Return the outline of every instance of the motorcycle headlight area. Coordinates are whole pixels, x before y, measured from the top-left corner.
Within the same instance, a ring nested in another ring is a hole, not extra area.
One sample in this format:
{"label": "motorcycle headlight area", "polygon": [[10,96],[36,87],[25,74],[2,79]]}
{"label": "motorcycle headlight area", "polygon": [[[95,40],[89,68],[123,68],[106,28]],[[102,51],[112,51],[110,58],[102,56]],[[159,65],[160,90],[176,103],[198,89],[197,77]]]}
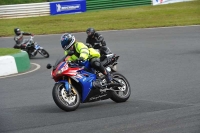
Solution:
{"label": "motorcycle headlight area", "polygon": [[56,75],[58,75],[62,73],[62,70],[58,70],[56,73]]}

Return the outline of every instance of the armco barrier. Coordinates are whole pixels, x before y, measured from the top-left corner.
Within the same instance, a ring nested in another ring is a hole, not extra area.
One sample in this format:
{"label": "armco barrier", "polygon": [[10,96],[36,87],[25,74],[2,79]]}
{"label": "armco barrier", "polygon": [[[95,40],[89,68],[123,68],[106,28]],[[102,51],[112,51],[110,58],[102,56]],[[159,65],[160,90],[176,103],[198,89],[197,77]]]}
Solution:
{"label": "armco barrier", "polygon": [[24,72],[30,69],[30,61],[27,53],[23,51],[20,53],[14,54],[12,55],[0,56],[0,76],[4,76],[17,73]]}
{"label": "armco barrier", "polygon": [[147,5],[151,5],[151,0],[88,0],[86,1],[87,3],[87,11],[93,10],[106,9],[112,8],[123,7],[132,6]]}

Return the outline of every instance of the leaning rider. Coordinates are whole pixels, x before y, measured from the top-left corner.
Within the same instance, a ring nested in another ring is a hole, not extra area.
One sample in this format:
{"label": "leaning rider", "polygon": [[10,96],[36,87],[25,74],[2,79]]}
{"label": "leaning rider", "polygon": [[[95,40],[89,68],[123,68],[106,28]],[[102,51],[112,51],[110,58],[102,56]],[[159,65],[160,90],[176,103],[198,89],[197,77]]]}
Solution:
{"label": "leaning rider", "polygon": [[[23,36],[23,35],[34,36],[33,34],[21,31],[19,28],[15,28],[14,31],[15,35],[14,40],[16,43],[13,48],[18,49],[25,49],[28,41],[28,39],[24,39]],[[34,53],[33,51],[32,56]]]}
{"label": "leaning rider", "polygon": [[111,75],[105,68],[101,63],[100,60],[100,54],[92,48],[88,48],[86,45],[81,42],[77,42],[74,35],[73,35],[69,33],[66,33],[61,36],[61,45],[64,50],[66,55],[69,51],[73,51],[75,53],[66,60],[75,61],[84,61],[89,60],[91,66],[95,69],[99,71],[106,76],[106,79],[107,83],[110,83],[112,79]]}
{"label": "leaning rider", "polygon": [[[86,42],[88,45],[88,47],[92,47],[96,49],[99,49],[101,56],[101,61],[106,57],[104,56],[112,53],[110,49],[106,46],[106,43],[104,38],[103,35],[97,32],[96,32],[94,28],[88,28],[86,31],[87,36],[86,41]],[[99,47],[95,47],[95,43],[101,44],[97,46]]]}

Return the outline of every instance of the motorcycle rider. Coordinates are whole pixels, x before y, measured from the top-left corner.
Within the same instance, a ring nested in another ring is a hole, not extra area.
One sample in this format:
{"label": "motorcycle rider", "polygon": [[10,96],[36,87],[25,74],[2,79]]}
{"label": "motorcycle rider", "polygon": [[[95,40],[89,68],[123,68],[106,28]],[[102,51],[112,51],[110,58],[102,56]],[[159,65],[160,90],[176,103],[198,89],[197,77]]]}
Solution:
{"label": "motorcycle rider", "polygon": [[[100,33],[96,32],[94,28],[88,28],[86,31],[87,34],[86,43],[90,44],[86,46],[91,47],[92,47],[96,49],[99,49],[101,56],[101,61],[105,58],[104,55],[107,55],[112,53],[108,47],[107,48],[106,43],[104,39],[104,38]],[[101,44],[96,47],[95,45],[96,43]]]}
{"label": "motorcycle rider", "polygon": [[77,62],[89,60],[91,66],[95,69],[99,71],[103,74],[105,75],[107,83],[110,83],[112,79],[112,77],[111,75],[105,68],[101,63],[100,60],[100,55],[97,51],[92,48],[88,48],[86,45],[81,42],[77,42],[74,35],[73,35],[69,33],[66,33],[61,36],[61,45],[65,52],[66,55],[69,51],[73,51],[75,53],[66,60],[73,61],[79,61]]}
{"label": "motorcycle rider", "polygon": [[[24,40],[23,35],[34,36],[33,34],[21,31],[19,28],[15,28],[14,31],[15,35],[14,40],[16,43],[13,48],[18,49],[26,49],[27,44],[28,40],[29,39],[25,39]],[[34,55],[34,52],[31,54]]]}

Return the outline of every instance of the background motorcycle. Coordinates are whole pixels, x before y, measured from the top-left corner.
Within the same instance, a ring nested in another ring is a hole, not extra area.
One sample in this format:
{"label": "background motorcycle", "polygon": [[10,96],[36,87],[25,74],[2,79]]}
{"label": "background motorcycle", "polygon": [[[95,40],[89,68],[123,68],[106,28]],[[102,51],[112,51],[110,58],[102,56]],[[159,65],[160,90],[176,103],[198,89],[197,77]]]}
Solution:
{"label": "background motorcycle", "polygon": [[[49,53],[42,47],[36,42],[33,41],[33,37],[34,38],[32,35],[31,37],[26,44],[27,44],[25,50],[28,54],[29,56],[29,58],[34,57],[38,54],[36,53],[40,53],[43,57],[48,58],[49,58]],[[32,56],[33,51],[34,53]]]}
{"label": "background motorcycle", "polygon": [[88,47],[92,47],[96,50],[101,54],[101,58],[100,59],[103,65],[104,63],[104,66],[107,66],[109,63],[110,69],[111,67],[112,72],[116,72],[117,71],[117,67],[118,61],[117,63],[119,56],[115,55],[117,54],[112,53],[110,49],[106,46],[104,46],[104,50],[99,49],[101,48],[101,43],[95,43],[94,46],[93,46],[89,44],[87,44]]}
{"label": "background motorcycle", "polygon": [[[122,74],[115,72],[113,74],[113,79],[112,83],[107,84],[104,75],[100,74],[100,72],[96,71],[92,68],[90,66],[88,61],[83,62],[84,67],[80,66],[76,63],[68,62],[65,61],[66,56],[60,60],[57,61],[53,67],[51,74],[56,83],[55,84],[52,91],[53,100],[60,109],[67,111],[72,111],[76,110],[79,106],[80,103],[92,102],[100,100],[111,99],[116,102],[124,102],[128,100],[130,96],[131,93],[131,89],[128,81]],[[51,69],[52,68],[51,64],[47,64],[47,69]],[[111,70],[108,66],[106,70]]]}

